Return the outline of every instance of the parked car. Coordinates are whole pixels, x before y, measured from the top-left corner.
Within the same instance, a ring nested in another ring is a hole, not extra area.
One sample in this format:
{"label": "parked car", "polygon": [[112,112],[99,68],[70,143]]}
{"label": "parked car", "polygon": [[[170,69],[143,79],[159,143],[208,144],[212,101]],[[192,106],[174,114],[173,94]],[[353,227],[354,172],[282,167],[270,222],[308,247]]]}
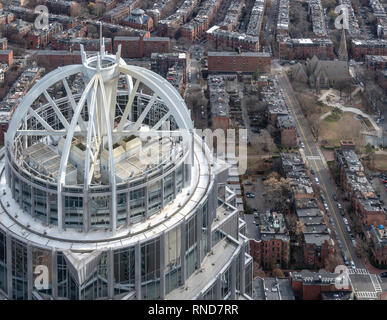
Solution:
{"label": "parked car", "polygon": [[247,192],[246,195],[247,198],[255,198],[255,194],[250,192]]}
{"label": "parked car", "polygon": [[347,225],[348,225],[348,220],[345,218],[343,218],[344,223]]}
{"label": "parked car", "polygon": [[301,142],[300,145],[301,148],[305,148],[305,146],[303,142]]}
{"label": "parked car", "polygon": [[340,209],[342,209],[342,207],[340,203],[338,201],[337,203],[337,207]]}
{"label": "parked car", "polygon": [[349,226],[347,226],[347,231],[350,232],[351,232],[351,230]]}
{"label": "parked car", "polygon": [[312,168],[310,171],[312,175],[315,175],[315,172]]}
{"label": "parked car", "polygon": [[351,260],[350,263],[351,268],[355,269],[356,268],[355,264],[353,260]]}
{"label": "parked car", "polygon": [[333,194],[333,196],[332,196],[335,201],[339,200],[338,199],[336,195],[337,194]]}
{"label": "parked car", "polygon": [[246,180],[245,183],[245,185],[252,185],[252,182],[248,180]]}
{"label": "parked car", "polygon": [[318,184],[319,184],[319,180],[316,176],[315,178],[315,182]]}

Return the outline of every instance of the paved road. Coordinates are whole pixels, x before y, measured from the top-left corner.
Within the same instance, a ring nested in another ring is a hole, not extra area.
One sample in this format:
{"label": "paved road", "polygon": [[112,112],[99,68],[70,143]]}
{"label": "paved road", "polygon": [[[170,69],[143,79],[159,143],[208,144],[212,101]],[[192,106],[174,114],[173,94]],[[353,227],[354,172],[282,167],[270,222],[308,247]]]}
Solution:
{"label": "paved road", "polygon": [[310,167],[310,168],[314,170],[320,182],[320,186],[326,197],[330,213],[336,227],[336,235],[343,245],[343,249],[350,260],[353,260],[357,268],[365,268],[363,261],[356,256],[355,249],[352,243],[336,204],[332,196],[336,191],[336,185],[332,179],[321,151],[315,141],[297,100],[294,95],[294,93],[286,74],[282,73],[278,78],[280,84],[284,91],[285,96],[287,99],[293,115],[296,121],[296,125],[299,132],[301,140],[304,142],[305,146],[304,152]]}

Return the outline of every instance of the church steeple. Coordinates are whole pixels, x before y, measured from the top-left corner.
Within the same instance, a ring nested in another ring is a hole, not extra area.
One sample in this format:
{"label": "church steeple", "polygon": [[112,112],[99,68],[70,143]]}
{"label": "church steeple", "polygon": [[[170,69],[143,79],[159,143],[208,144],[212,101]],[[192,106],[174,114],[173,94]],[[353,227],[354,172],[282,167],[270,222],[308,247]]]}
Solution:
{"label": "church steeple", "polygon": [[345,29],[343,27],[341,38],[340,45],[338,53],[338,59],[341,61],[348,61],[348,53],[347,46]]}

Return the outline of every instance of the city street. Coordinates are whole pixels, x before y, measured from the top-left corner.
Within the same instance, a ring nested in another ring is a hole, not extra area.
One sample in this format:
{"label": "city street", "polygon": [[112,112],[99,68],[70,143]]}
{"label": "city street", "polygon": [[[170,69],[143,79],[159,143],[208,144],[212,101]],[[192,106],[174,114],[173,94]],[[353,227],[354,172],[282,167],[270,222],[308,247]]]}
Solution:
{"label": "city street", "polygon": [[340,214],[336,202],[333,198],[333,194],[336,193],[336,185],[332,179],[324,157],[319,147],[314,140],[313,136],[295,96],[287,75],[283,72],[278,78],[296,122],[297,129],[300,135],[300,139],[305,145],[304,151],[309,167],[315,171],[320,182],[320,186],[324,193],[334,222],[337,237],[343,245],[343,249],[348,259],[354,261],[357,268],[365,268],[363,261],[356,256],[355,248],[347,231],[346,227]]}

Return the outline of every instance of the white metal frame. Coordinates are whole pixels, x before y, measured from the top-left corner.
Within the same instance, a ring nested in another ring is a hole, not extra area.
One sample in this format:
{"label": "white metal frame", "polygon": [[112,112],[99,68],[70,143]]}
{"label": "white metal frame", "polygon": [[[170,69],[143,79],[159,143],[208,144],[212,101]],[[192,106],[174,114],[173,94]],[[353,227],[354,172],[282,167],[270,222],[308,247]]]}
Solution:
{"label": "white metal frame", "polygon": [[[191,137],[187,133],[193,133],[193,124],[188,110],[181,96],[169,82],[160,76],[143,68],[127,65],[120,57],[120,48],[116,56],[105,54],[103,46],[99,55],[88,58],[81,47],[83,64],[68,66],[54,70],[38,81],[21,102],[11,120],[6,137],[6,145],[13,153],[14,141],[17,135],[32,136],[60,136],[65,137],[65,143],[63,148],[58,176],[57,190],[58,196],[58,229],[63,230],[63,197],[62,193],[65,186],[65,174],[68,163],[73,136],[81,134],[87,137],[84,179],[84,191],[86,192],[90,186],[95,164],[102,144],[106,141],[109,152],[109,164],[110,168],[109,183],[112,193],[112,202],[111,229],[115,233],[117,220],[116,182],[114,169],[113,146],[114,138],[132,135],[140,135],[153,136],[157,135],[182,136],[184,143],[190,143]],[[114,115],[116,104],[117,87],[107,88],[105,84],[110,84],[112,79],[118,79],[120,74],[125,75],[128,85],[128,101],[118,126],[114,128]],[[145,108],[130,129],[126,129],[133,105],[134,100],[141,83],[153,91],[153,95]],[[70,123],[61,112],[53,98],[48,94],[47,89],[61,81],[64,85],[68,100],[74,113]],[[45,96],[49,105],[65,128],[61,130],[54,130],[32,107],[32,103],[42,95]],[[168,112],[160,118],[150,131],[145,133],[138,131],[148,113],[156,101],[161,102],[168,108]],[[89,79],[77,104],[66,79],[66,78],[79,73],[83,74],[85,79]],[[28,117],[33,117],[43,126],[44,130],[32,130],[28,128],[20,128]],[[171,131],[159,130],[162,124],[172,115],[179,130]],[[86,103],[88,101],[88,122],[84,121],[81,115]],[[111,61],[107,67],[101,67],[102,59]],[[90,67],[90,62],[97,63],[95,68]],[[102,124],[107,132],[100,132]],[[111,101],[106,101],[109,96]]]}

